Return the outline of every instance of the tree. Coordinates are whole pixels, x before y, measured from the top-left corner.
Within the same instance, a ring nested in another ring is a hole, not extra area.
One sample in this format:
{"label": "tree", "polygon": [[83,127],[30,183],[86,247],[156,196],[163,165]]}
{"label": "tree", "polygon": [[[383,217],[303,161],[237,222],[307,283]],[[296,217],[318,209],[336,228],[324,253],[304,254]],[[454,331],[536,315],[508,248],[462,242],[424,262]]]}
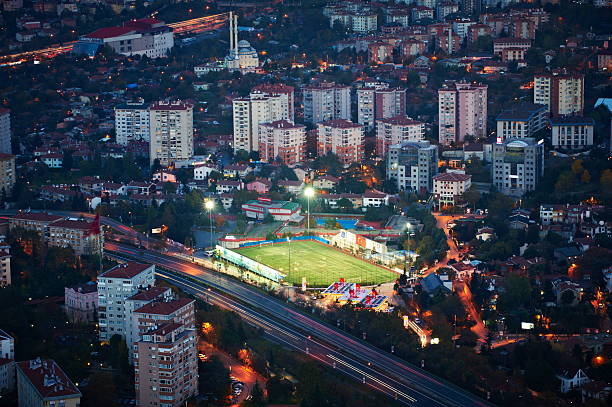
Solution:
{"label": "tree", "polygon": [[580,175],[584,170],[583,163],[582,159],[578,159],[572,162],[571,168],[572,172],[576,175]]}
{"label": "tree", "polygon": [[288,404],[292,399],[292,395],[294,388],[293,384],[289,381],[284,379],[279,376],[276,376],[269,379],[266,385],[267,392],[268,396],[268,402],[271,404]]}
{"label": "tree", "polygon": [[569,306],[573,304],[575,300],[575,296],[574,292],[570,290],[567,290],[562,293],[561,298],[561,303],[565,306]]}
{"label": "tree", "polygon": [[587,184],[591,182],[591,176],[589,171],[585,169],[581,176],[581,182],[585,184]]}
{"label": "tree", "polygon": [[500,296],[499,301],[500,309],[507,310],[514,310],[525,306],[531,298],[531,292],[532,288],[528,278],[515,275],[511,275],[507,277],[504,285],[506,290]]}
{"label": "tree", "polygon": [[612,171],[611,169],[607,169],[602,172],[602,173],[600,177],[600,188],[603,194],[608,195],[612,194]]}
{"label": "tree", "polygon": [[563,193],[571,191],[575,188],[576,181],[576,177],[572,171],[566,171],[561,173],[557,180],[555,184],[555,191],[558,193]]}
{"label": "tree", "polygon": [[202,395],[212,395],[219,400],[226,400],[229,395],[231,382],[229,371],[223,364],[219,358],[213,355],[205,363],[199,362],[198,364],[199,378],[199,393]]}

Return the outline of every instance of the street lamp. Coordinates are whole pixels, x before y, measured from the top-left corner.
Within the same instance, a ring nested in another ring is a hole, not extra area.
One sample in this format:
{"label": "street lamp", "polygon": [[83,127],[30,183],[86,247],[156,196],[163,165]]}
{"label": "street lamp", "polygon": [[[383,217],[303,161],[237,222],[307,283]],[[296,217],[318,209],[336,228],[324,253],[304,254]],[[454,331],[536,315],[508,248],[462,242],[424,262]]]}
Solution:
{"label": "street lamp", "polygon": [[207,200],[205,203],[205,207],[208,211],[209,215],[210,231],[210,236],[211,250],[214,250],[214,245],[213,228],[212,215],[212,211],[215,205],[213,200]]}
{"label": "street lamp", "polygon": [[310,187],[306,187],[304,191],[304,195],[306,196],[307,200],[307,235],[309,235],[310,217],[310,199],[315,195],[315,191],[314,188]]}

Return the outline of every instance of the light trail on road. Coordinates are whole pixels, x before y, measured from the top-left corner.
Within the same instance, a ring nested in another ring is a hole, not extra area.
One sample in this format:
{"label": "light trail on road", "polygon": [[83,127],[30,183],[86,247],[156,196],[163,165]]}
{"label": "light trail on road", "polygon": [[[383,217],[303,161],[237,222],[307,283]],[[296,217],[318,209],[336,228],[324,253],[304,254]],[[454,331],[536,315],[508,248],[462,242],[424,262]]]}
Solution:
{"label": "light trail on road", "polygon": [[[220,28],[229,20],[229,13],[222,13],[168,24],[167,25],[172,28],[175,34],[196,34],[208,31],[212,31]],[[10,66],[28,61],[28,60],[36,57],[49,59],[61,54],[67,53],[71,51],[76,41],[71,41],[62,44],[58,44],[41,49],[6,55],[0,55],[0,61],[7,61],[5,62],[0,62],[0,66]]]}

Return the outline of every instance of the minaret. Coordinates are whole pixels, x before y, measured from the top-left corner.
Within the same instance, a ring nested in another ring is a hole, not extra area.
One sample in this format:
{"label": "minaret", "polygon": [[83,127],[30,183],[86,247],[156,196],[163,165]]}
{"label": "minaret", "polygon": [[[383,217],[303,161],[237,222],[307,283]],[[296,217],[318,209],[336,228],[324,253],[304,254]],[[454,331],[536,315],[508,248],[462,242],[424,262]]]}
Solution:
{"label": "minaret", "polygon": [[237,15],[234,15],[234,32],[235,38],[234,36],[234,41],[235,53],[237,59],[238,57],[238,19]]}
{"label": "minaret", "polygon": [[229,30],[230,48],[229,46],[230,56],[231,54],[231,53],[234,49],[234,42],[233,44],[234,36],[233,23],[234,19],[233,18],[233,13],[234,12],[230,11],[229,16]]}

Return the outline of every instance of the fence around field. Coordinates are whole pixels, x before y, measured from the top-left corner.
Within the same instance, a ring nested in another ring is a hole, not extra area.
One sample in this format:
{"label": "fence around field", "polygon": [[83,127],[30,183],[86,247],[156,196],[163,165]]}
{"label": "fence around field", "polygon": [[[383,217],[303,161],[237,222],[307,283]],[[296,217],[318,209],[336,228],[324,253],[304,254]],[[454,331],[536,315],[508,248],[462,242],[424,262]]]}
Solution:
{"label": "fence around field", "polygon": [[[266,240],[262,241],[248,242],[240,244],[238,249],[245,247],[261,246],[269,244],[285,243],[289,241],[285,238],[279,238],[281,239]],[[330,245],[330,241],[326,239],[322,238],[318,236],[299,236],[295,237],[291,237],[291,241],[303,241],[310,240],[317,241],[326,245]]]}
{"label": "fence around field", "polygon": [[286,275],[268,266],[250,258],[242,255],[235,251],[216,245],[216,251],[222,259],[258,275],[278,283],[286,277]]}

